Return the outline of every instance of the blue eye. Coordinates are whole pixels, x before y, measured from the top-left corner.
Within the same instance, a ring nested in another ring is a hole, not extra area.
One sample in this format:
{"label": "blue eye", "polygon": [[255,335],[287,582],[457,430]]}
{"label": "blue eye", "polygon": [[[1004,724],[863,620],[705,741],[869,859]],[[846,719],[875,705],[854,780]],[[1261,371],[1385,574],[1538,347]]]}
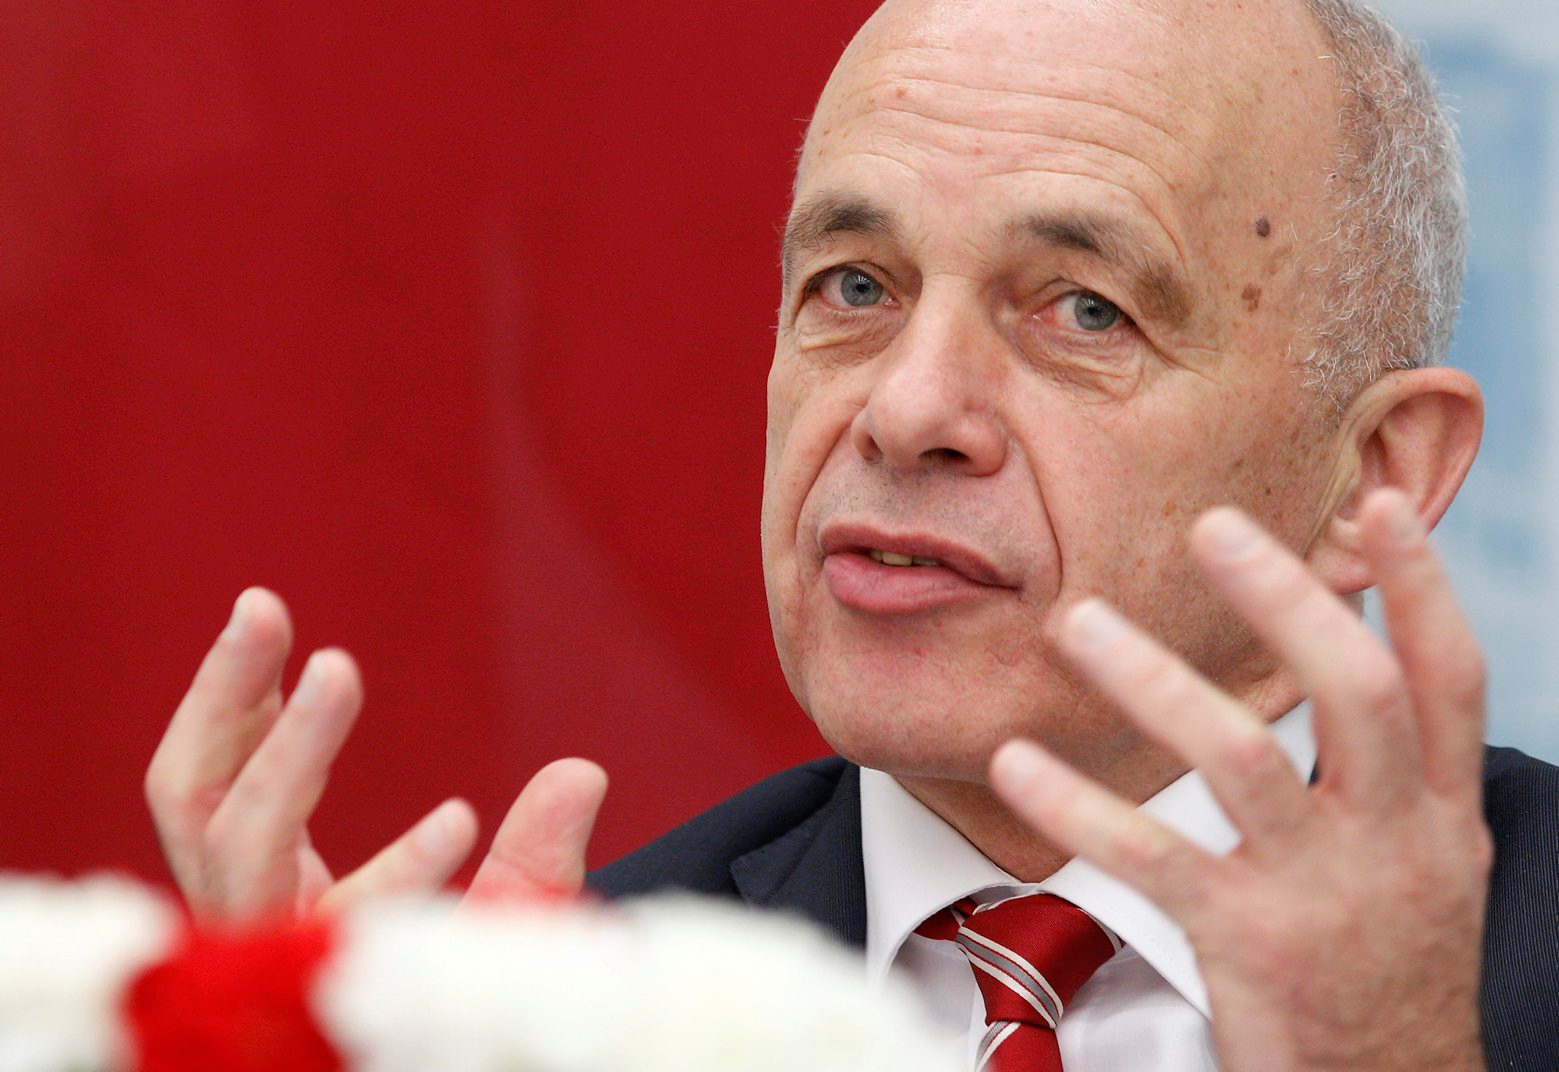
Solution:
{"label": "blue eye", "polygon": [[1123,319],[1124,315],[1117,306],[1093,292],[1083,291],[1070,296],[1074,318],[1078,326],[1086,332],[1105,332]]}
{"label": "blue eye", "polygon": [[[881,303],[885,297],[885,291],[882,285],[866,273],[856,269],[839,269],[821,279],[819,289],[825,291],[825,297],[837,300],[838,304],[854,308],[868,307]],[[837,297],[833,292],[837,286]]]}

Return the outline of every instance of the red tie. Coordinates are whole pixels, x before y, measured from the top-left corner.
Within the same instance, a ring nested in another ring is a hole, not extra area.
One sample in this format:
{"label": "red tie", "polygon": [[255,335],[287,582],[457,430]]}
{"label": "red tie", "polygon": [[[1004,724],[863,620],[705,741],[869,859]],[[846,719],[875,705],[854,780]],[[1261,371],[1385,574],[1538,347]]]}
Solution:
{"label": "red tie", "polygon": [[1015,897],[975,907],[967,898],[930,917],[916,932],[928,938],[956,941],[970,963],[986,1009],[987,1031],[981,1040],[974,1072],[980,1072],[989,1064],[1001,1072],[1063,1072],[1054,1029],[1072,996],[1120,947],[1119,940],[1084,911],[1062,899],[1045,893]]}

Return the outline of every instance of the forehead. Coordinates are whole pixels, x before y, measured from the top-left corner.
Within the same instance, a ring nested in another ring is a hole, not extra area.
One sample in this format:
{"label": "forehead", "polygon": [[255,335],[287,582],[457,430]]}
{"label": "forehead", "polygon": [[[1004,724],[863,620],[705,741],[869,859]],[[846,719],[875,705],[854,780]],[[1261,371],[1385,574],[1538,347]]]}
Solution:
{"label": "forehead", "polygon": [[[1327,94],[1331,77],[1318,28],[1300,0],[890,0],[870,19],[847,48],[820,101],[812,136],[839,133],[836,125],[865,114],[890,113],[918,89],[923,102],[941,106],[939,118],[1021,134],[1035,111],[1068,103],[1090,106],[1143,122],[1196,151],[1233,127],[1262,127],[1262,119],[1316,119],[1314,108]],[[1291,143],[1292,131],[1260,140],[1264,145]]]}
{"label": "forehead", "polygon": [[1221,226],[1235,226],[1251,212],[1253,196],[1276,210],[1317,198],[1330,142],[1329,75],[1319,57],[1318,35],[1297,3],[1130,3],[1111,0],[907,0],[886,4],[851,44],[818,105],[798,175],[798,204],[817,191],[856,187],[893,199],[906,217],[936,213],[962,235],[992,237],[1014,213],[1040,207],[1102,207],[1157,233],[1158,241],[1184,261]]}
{"label": "forehead", "polygon": [[1082,101],[1142,113],[1157,123],[1172,117],[1179,128],[1187,100],[1205,100],[1211,83],[1206,66],[1194,54],[1207,44],[1195,19],[1170,17],[1159,8],[1115,2],[1078,3],[1073,0],[921,0],[886,4],[869,20],[843,55],[820,105],[819,116],[847,116],[865,104],[888,104],[870,96],[872,88],[892,84],[895,91],[915,88],[952,96],[946,103],[988,107],[992,121],[1021,115],[1024,100],[1036,105],[1048,99]]}

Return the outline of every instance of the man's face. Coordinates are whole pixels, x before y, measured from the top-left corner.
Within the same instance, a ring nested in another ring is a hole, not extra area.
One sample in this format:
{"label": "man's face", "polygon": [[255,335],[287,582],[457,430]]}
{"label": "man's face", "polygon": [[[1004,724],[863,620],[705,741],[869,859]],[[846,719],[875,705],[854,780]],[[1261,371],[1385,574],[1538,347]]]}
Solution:
{"label": "man's face", "polygon": [[1234,501],[1302,550],[1323,523],[1332,463],[1322,420],[1294,365],[1305,351],[1304,253],[1324,229],[1323,184],[1335,110],[1316,29],[1282,4],[1106,4],[1094,0],[910,0],[879,11],[841,61],[812,122],[787,237],[787,275],[771,379],[763,528],[765,574],[779,655],[795,695],[834,747],[855,760],[903,775],[980,779],[991,750],[1013,734],[1035,735],[1085,770],[1104,773],[1142,747],[1131,731],[1068,671],[1053,642],[1063,612],[1085,596],[1101,594],[1226,686],[1253,699],[1273,665],[1208,594],[1183,547],[1186,527],[1207,506]]}

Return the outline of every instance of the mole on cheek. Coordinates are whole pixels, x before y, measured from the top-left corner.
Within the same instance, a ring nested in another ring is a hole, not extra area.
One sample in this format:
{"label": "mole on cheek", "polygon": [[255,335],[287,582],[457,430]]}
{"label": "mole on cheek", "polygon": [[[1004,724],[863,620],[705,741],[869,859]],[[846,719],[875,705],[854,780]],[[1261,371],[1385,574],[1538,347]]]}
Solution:
{"label": "mole on cheek", "polygon": [[1245,302],[1248,312],[1254,312],[1259,308],[1263,290],[1253,284],[1248,284],[1241,293],[1241,299]]}
{"label": "mole on cheek", "polygon": [[1268,238],[1271,234],[1272,230],[1272,226],[1268,217],[1264,215],[1258,217],[1255,224],[1255,230],[1257,235],[1262,238]]}

